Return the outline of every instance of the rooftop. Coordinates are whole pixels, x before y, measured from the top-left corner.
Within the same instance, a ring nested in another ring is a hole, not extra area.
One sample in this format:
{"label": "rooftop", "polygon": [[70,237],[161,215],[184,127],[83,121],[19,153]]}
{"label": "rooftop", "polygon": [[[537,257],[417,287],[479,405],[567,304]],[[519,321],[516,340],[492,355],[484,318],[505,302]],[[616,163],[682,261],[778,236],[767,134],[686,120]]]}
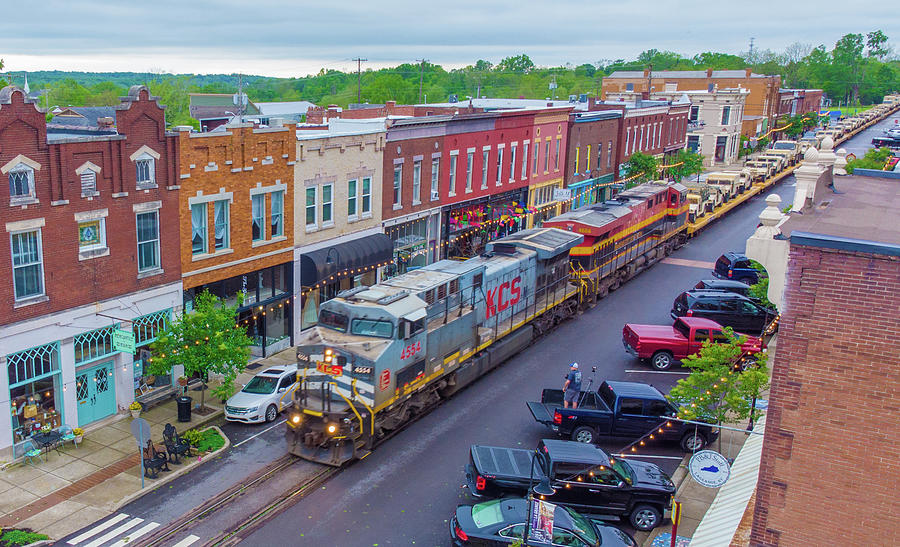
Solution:
{"label": "rooftop", "polygon": [[[688,70],[686,71],[651,71],[651,78],[688,79],[702,79],[707,78],[707,71],[703,70],[695,71]],[[713,70],[711,78],[746,78],[747,75],[745,70]],[[625,79],[642,78],[646,78],[644,71],[615,71],[604,79],[615,79],[620,78]],[[766,78],[766,75],[751,73],[750,78]]]}
{"label": "rooftop", "polygon": [[877,254],[900,255],[900,224],[896,220],[897,211],[900,206],[900,185],[896,179],[865,176],[848,176],[835,179],[836,192],[829,193],[814,207],[800,214],[794,213],[780,226],[782,234],[790,237],[792,244],[841,249]]}

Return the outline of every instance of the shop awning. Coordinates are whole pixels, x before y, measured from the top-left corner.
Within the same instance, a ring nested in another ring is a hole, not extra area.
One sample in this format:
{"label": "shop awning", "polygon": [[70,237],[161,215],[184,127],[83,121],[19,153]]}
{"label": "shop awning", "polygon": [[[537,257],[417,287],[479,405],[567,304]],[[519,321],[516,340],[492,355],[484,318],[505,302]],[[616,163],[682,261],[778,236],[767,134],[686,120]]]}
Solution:
{"label": "shop awning", "polygon": [[302,254],[300,260],[300,276],[301,285],[305,287],[313,286],[320,281],[345,270],[364,268],[392,260],[393,243],[390,237],[384,234],[373,234],[364,237],[342,243],[329,247]]}

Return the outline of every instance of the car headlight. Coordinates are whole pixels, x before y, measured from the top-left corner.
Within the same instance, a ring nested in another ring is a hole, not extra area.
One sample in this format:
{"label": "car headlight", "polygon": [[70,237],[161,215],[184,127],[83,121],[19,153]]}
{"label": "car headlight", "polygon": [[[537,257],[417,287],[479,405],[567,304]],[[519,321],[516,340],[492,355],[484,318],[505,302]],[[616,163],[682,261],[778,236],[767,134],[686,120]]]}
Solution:
{"label": "car headlight", "polygon": [[256,406],[252,407],[248,407],[247,409],[247,412],[254,412],[258,411],[259,407],[260,406]]}

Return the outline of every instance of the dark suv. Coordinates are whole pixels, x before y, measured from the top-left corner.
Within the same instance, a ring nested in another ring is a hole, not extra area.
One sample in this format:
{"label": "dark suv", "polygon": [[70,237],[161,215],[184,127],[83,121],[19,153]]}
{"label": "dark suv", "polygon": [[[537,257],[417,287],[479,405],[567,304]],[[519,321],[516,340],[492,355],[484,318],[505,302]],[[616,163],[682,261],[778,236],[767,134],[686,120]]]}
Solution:
{"label": "dark suv", "polygon": [[712,273],[716,277],[722,279],[735,280],[749,285],[756,284],[759,280],[759,272],[753,267],[749,258],[742,254],[734,252],[727,252],[720,257],[715,263],[715,267]]}
{"label": "dark suv", "polygon": [[726,279],[705,279],[700,281],[693,287],[694,289],[731,292],[745,296],[750,297],[750,287],[746,284],[738,281],[734,281]]}
{"label": "dark suv", "polygon": [[776,316],[778,312],[765,308],[751,299],[735,293],[720,291],[698,290],[691,290],[683,293],[675,299],[671,313],[673,320],[683,316],[707,318],[725,326],[731,326],[736,332],[759,335]]}

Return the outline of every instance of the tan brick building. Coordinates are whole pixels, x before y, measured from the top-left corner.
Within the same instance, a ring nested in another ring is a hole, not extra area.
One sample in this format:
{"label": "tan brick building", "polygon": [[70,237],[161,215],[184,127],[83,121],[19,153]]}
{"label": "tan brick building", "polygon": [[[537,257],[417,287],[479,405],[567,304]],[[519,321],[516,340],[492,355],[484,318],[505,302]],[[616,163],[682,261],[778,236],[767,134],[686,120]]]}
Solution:
{"label": "tan brick building", "polygon": [[777,75],[763,75],[752,73],[751,69],[741,70],[716,70],[708,69],[704,71],[652,71],[617,71],[603,78],[600,96],[605,99],[609,93],[630,92],[644,93],[706,90],[713,91],[720,89],[741,87],[749,91],[744,108],[743,124],[741,134],[748,137],[766,133],[772,126],[778,115],[780,100],[781,77]]}
{"label": "tan brick building", "polygon": [[263,356],[290,345],[292,338],[292,294],[294,230],[294,201],[295,125],[273,121],[273,127],[256,129],[250,123],[229,125],[223,130],[204,133],[191,132],[189,128],[179,127],[178,148],[180,159],[181,200],[180,207],[181,258],[185,308],[188,312],[195,296],[205,289],[232,304],[240,301],[239,320],[256,342],[251,349],[254,354]]}
{"label": "tan brick building", "polygon": [[331,129],[298,131],[296,142],[297,161],[294,167],[294,196],[296,216],[294,224],[294,292],[301,296],[301,306],[294,308],[296,331],[313,326],[317,320],[318,305],[343,290],[362,285],[371,285],[376,282],[380,267],[387,265],[391,258],[392,243],[382,230],[382,168],[386,132],[383,120],[331,120]]}

